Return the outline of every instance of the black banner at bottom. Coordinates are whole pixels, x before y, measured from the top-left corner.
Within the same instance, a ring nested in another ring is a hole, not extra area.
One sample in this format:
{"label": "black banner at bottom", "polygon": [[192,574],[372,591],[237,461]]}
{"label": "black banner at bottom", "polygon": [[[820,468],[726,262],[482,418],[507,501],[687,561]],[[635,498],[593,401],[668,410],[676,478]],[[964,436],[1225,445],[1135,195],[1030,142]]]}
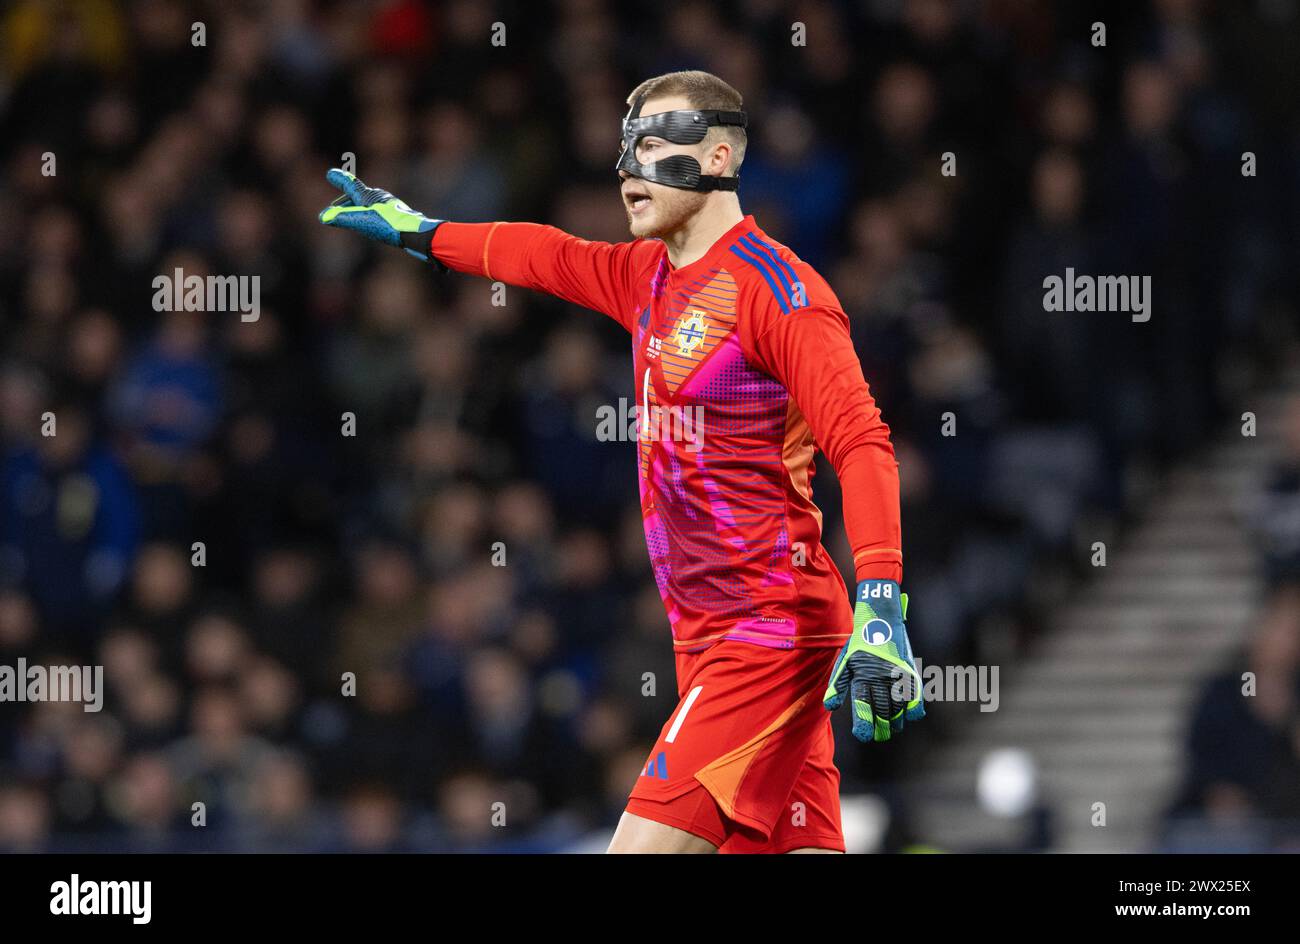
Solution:
{"label": "black banner at bottom", "polygon": [[836,919],[860,929],[862,918],[905,926],[1006,931],[1099,927],[1186,930],[1195,925],[1229,934],[1295,914],[1291,856],[1067,856],[1063,855],[694,857],[490,856],[102,855],[13,855],[0,858],[0,898],[7,930],[34,927],[119,934],[293,931],[297,934],[364,932],[427,922],[430,933],[466,925],[498,931],[516,921],[529,930],[612,931],[639,916],[714,913],[721,927],[768,922],[775,907],[788,917],[801,912],[817,922],[808,931],[833,934]]}

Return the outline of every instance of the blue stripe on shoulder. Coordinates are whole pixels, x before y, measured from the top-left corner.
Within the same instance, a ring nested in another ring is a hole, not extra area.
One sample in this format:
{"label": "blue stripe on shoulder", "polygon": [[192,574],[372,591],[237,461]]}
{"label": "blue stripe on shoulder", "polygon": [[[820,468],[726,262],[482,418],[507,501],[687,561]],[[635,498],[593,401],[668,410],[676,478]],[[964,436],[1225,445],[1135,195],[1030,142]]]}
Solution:
{"label": "blue stripe on shoulder", "polygon": [[741,243],[763,262],[766,267],[775,274],[782,284],[787,302],[793,307],[799,307],[795,303],[793,286],[784,273],[771,257],[771,254],[767,252],[753,240],[752,233],[740,238]]}
{"label": "blue stripe on shoulder", "polygon": [[789,314],[791,309],[782,289],[773,278],[766,264],[758,258],[745,251],[734,244],[730,247],[730,251],[746,262],[753,266],[759,272],[770,287],[784,314]]}
{"label": "blue stripe on shoulder", "polygon": [[[766,257],[777,269],[778,274],[782,275],[787,289],[791,294],[791,301],[793,308],[807,307],[807,286],[802,293],[795,293],[794,285],[800,284],[799,278],[788,262],[781,257],[774,246],[759,239],[752,232],[744,236],[741,240],[750,248]],[[784,278],[788,274],[788,281]]]}

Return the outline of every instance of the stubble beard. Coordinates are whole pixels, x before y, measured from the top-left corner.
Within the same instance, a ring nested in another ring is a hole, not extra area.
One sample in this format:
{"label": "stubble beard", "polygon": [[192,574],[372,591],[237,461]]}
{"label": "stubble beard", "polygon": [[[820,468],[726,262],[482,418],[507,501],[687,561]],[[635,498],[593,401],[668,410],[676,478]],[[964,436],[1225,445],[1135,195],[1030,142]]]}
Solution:
{"label": "stubble beard", "polygon": [[687,221],[703,208],[707,194],[675,188],[659,186],[652,191],[653,219],[643,221],[635,218],[628,212],[629,229],[634,238],[662,238],[684,227]]}

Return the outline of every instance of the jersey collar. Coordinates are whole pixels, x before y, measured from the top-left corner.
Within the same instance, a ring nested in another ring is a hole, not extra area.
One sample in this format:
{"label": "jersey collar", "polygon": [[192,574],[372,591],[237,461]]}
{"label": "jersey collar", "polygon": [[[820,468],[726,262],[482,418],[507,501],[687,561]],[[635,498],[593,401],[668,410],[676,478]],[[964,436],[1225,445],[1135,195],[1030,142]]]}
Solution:
{"label": "jersey collar", "polygon": [[715,242],[702,257],[687,265],[679,268],[674,268],[669,260],[667,264],[668,278],[675,282],[693,279],[707,273],[717,267],[724,254],[743,236],[757,228],[753,215],[747,214]]}

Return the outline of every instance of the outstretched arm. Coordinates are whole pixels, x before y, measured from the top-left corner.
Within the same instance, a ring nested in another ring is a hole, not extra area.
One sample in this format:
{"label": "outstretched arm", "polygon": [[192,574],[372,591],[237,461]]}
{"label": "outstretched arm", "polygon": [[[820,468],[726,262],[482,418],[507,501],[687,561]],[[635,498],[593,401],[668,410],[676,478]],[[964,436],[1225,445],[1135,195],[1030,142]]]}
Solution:
{"label": "outstretched arm", "polygon": [[595,242],[575,237],[552,226],[519,222],[459,223],[426,218],[386,191],[367,187],[352,174],[334,168],[326,176],[344,195],[319,215],[324,224],[354,230],[369,238],[405,249],[410,254],[449,269],[537,290],[606,314],[630,328],[634,313],[630,310],[634,278],[656,255],[654,244],[643,240],[624,243]]}
{"label": "outstretched arm", "polygon": [[632,287],[635,273],[647,264],[654,253],[653,246],[645,241],[610,243],[581,239],[552,226],[526,222],[498,222],[478,224],[445,222],[432,237],[432,255],[451,269],[544,292],[606,314],[628,327],[635,313],[625,309],[632,304]]}

